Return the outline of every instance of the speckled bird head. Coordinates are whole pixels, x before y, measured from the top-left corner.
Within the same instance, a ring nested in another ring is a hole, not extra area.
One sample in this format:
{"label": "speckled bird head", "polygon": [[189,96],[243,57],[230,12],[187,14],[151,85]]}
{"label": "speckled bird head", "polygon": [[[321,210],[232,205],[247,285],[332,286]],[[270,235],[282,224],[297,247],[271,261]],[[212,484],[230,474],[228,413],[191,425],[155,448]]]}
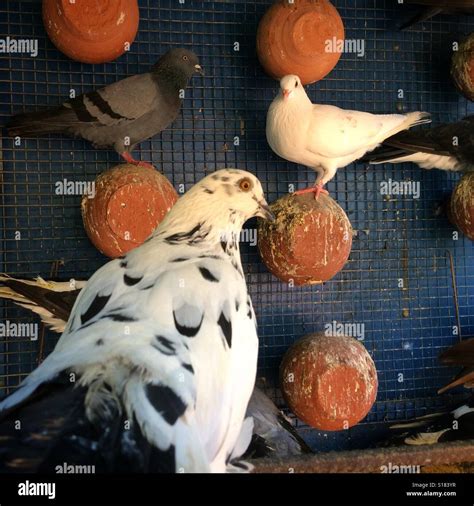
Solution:
{"label": "speckled bird head", "polygon": [[222,169],[206,177],[196,185],[196,190],[207,196],[213,196],[212,200],[218,200],[231,211],[235,211],[241,214],[245,221],[251,217],[258,216],[267,219],[274,219],[266,202],[261,184],[257,177],[246,171],[235,169]]}
{"label": "speckled bird head", "polygon": [[180,229],[189,228],[193,223],[202,225],[214,231],[217,237],[218,233],[239,232],[244,222],[253,217],[260,217],[270,220],[274,218],[265,199],[260,181],[251,172],[235,169],[223,169],[210,174],[197,183],[179,199],[156,231],[164,227],[168,229]]}

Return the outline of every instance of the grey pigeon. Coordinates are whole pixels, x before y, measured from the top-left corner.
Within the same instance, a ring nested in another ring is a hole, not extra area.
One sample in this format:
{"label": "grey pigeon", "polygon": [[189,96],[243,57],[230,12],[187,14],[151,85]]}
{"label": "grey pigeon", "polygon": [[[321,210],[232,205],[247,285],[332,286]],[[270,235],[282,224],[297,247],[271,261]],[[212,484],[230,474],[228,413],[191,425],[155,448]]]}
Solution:
{"label": "grey pigeon", "polygon": [[[0,424],[0,464],[13,470],[19,453],[25,463],[25,451],[29,456],[30,469],[47,468],[75,457],[82,442],[89,451],[85,459],[103,458],[114,464],[114,452],[123,449],[120,456],[133,459],[141,469],[174,472],[234,472],[249,469],[239,459],[250,443],[253,423],[245,414],[255,381],[258,347],[255,316],[242,269],[238,240],[243,223],[254,215],[273,220],[259,180],[247,171],[226,168],[207,176],[181,197],[148,240],[122,258],[112,260],[96,272],[79,293],[66,327],[53,352],[21,384],[16,391],[0,403],[0,412],[5,418]],[[69,388],[71,396],[68,411],[64,413],[62,404]],[[12,429],[14,420],[20,420],[28,432]],[[39,425],[42,410],[52,422],[48,425]],[[62,382],[65,373],[73,382]],[[156,462],[150,469],[149,458]]]}
{"label": "grey pigeon", "polygon": [[474,172],[474,114],[454,123],[440,125],[432,128],[415,131],[403,131],[385,140],[381,146],[365,156],[360,161],[373,164],[414,162],[424,169],[435,168],[448,171]]}
{"label": "grey pigeon", "polygon": [[137,144],[159,133],[168,127],[178,116],[183,99],[183,92],[195,72],[203,73],[197,57],[192,51],[180,48],[171,50],[161,57],[148,73],[135,75],[64,102],[61,106],[31,113],[19,114],[13,117],[7,125],[9,135],[24,137],[56,133],[60,133],[89,140],[97,148],[113,148],[127,162],[137,165],[150,165],[133,159],[131,153]]}

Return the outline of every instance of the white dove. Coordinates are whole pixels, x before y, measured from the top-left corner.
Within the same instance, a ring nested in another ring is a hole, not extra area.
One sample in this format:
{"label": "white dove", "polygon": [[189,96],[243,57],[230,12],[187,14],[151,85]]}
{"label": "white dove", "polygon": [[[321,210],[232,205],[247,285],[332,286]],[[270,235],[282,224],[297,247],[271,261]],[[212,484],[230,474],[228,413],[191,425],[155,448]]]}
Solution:
{"label": "white dove", "polygon": [[344,110],[334,106],[313,104],[307,95],[299,77],[295,75],[287,75],[280,80],[280,92],[271,104],[267,114],[266,131],[267,141],[274,152],[284,159],[310,167],[319,174],[313,188],[295,192],[296,194],[315,192],[317,198],[321,192],[328,193],[322,187],[335,176],[337,169],[347,166],[378,146],[387,138],[403,130],[409,129],[413,126],[431,122],[430,115],[424,112],[415,112],[404,115],[395,114],[387,115],[377,115],[358,111]]}
{"label": "white dove", "polygon": [[[252,420],[244,417],[255,380],[258,345],[255,317],[242,270],[238,239],[243,223],[254,216],[272,219],[259,179],[245,171],[227,168],[207,176],[180,198],[149,239],[124,257],[110,261],[95,273],[80,292],[65,329],[54,350],[22,383],[16,391],[0,403],[0,432],[5,442],[1,455],[0,468],[5,469],[18,463],[18,456],[25,453],[18,445],[30,445],[27,450],[33,452],[47,440],[47,454],[22,459],[23,465],[31,461],[31,468],[47,469],[53,454],[64,460],[64,442],[49,441],[69,433],[68,444],[82,445],[73,452],[102,451],[102,461],[140,461],[139,469],[185,472],[219,472],[240,470],[242,466],[236,459],[246,450],[252,436]],[[81,413],[77,413],[77,405],[68,412],[63,404],[78,395],[83,392],[80,402]],[[59,380],[65,373],[76,382],[68,385],[68,397],[61,394],[65,387]],[[14,431],[13,420],[22,420],[22,431]],[[32,443],[32,435],[40,431],[43,439]],[[43,423],[53,410],[58,416]]]}

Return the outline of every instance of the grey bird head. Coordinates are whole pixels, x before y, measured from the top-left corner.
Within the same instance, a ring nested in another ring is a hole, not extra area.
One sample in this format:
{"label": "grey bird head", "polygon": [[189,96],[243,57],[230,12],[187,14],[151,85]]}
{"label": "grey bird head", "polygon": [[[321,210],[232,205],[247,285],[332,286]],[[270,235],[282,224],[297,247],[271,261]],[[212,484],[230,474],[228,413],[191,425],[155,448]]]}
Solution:
{"label": "grey bird head", "polygon": [[195,72],[203,75],[203,70],[195,53],[189,50],[182,48],[176,48],[169,51],[160,58],[153,68],[153,72],[157,74],[170,76],[180,81],[188,81]]}

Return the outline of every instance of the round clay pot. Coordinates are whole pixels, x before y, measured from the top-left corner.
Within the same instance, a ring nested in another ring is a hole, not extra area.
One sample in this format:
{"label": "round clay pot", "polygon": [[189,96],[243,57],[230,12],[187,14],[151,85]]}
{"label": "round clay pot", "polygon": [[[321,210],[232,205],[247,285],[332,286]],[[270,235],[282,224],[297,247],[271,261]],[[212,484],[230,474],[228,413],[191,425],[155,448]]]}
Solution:
{"label": "round clay pot", "polygon": [[474,33],[471,33],[460,45],[458,50],[453,53],[451,70],[451,74],[456,85],[460,92],[469,100],[474,101]]}
{"label": "round clay pot", "polygon": [[49,37],[55,46],[71,59],[85,63],[100,63],[109,62],[117,58],[130,48],[138,30],[139,14],[137,0],[43,0],[43,21]]}
{"label": "round clay pot", "polygon": [[341,52],[337,50],[337,41],[344,41],[344,26],[338,11],[328,0],[278,0],[266,12],[259,25],[257,35],[257,51],[260,62],[267,74],[276,79],[289,74],[294,74],[299,76],[303,84],[313,83],[324,78],[335,66],[341,56]]}
{"label": "round clay pot", "polygon": [[269,270],[281,280],[296,285],[316,284],[324,282],[335,276],[343,267],[347,261],[351,250],[352,240],[352,228],[350,222],[342,208],[329,196],[322,194],[316,200],[313,194],[294,195],[290,194],[272,203],[270,207],[276,218],[274,222],[259,221],[258,244],[261,257]]}
{"label": "round clay pot", "polygon": [[102,173],[95,181],[95,195],[92,199],[86,195],[82,199],[81,208],[84,225],[87,235],[96,248],[105,255],[112,258],[120,256],[143,243],[152,233],[178,199],[177,193],[169,181],[157,171],[150,168],[126,164],[121,164]]}
{"label": "round clay pot", "polygon": [[280,368],[280,386],[285,400],[290,408],[302,421],[315,428],[328,431],[345,430],[355,425],[365,417],[375,402],[378,386],[377,374],[374,362],[363,345],[354,338],[345,336],[328,336],[323,333],[307,335],[294,344],[284,356]]}
{"label": "round clay pot", "polygon": [[451,196],[448,207],[448,216],[451,222],[465,235],[470,239],[474,241],[474,173],[466,173],[461,179],[455,188]]}

